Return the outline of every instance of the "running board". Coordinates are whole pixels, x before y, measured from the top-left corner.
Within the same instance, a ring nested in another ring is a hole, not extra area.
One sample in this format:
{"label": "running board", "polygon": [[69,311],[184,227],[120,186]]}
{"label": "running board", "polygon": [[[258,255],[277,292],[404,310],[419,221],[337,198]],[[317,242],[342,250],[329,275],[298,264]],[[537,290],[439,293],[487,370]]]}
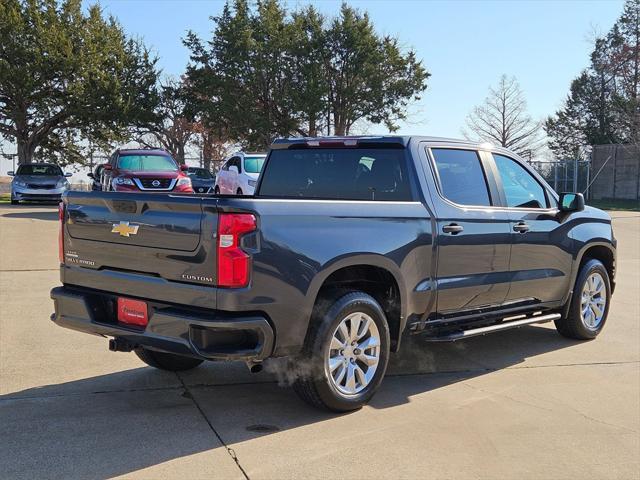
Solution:
{"label": "running board", "polygon": [[425,335],[424,340],[431,342],[444,342],[455,341],[496,332],[517,328],[528,325],[545,323],[559,319],[562,315],[558,313],[553,314],[539,315],[517,320],[507,321],[499,324],[460,331],[445,335],[429,337]]}

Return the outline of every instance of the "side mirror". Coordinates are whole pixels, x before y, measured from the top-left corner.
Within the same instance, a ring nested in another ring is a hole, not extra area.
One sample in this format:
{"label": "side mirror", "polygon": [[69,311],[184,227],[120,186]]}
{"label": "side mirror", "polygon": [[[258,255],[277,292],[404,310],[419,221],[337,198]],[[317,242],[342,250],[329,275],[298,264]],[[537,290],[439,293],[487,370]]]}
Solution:
{"label": "side mirror", "polygon": [[15,172],[13,171],[8,171],[7,174],[9,176],[15,176]]}
{"label": "side mirror", "polygon": [[87,177],[92,178],[90,179],[95,179],[94,173],[91,172],[87,174]]}
{"label": "side mirror", "polygon": [[563,212],[576,212],[583,211],[585,207],[585,203],[583,195],[580,193],[561,193],[559,201],[559,210]]}
{"label": "side mirror", "polygon": [[64,176],[68,178],[73,176],[73,174],[69,172],[65,172],[64,175]]}
{"label": "side mirror", "polygon": [[187,165],[183,164],[180,165],[180,170],[183,171],[187,171],[189,167]]}
{"label": "side mirror", "polygon": [[113,168],[111,164],[104,164],[103,167],[104,170],[112,170],[112,168]]}
{"label": "side mirror", "polygon": [[232,172],[236,173],[237,175],[239,172],[237,166],[233,165],[229,167],[229,171]]}

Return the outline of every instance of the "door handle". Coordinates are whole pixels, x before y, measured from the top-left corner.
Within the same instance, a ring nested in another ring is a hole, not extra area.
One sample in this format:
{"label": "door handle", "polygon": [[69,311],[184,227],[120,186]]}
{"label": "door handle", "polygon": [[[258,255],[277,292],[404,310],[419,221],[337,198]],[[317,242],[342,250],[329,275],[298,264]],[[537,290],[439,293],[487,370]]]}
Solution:
{"label": "door handle", "polygon": [[513,230],[516,232],[521,233],[525,233],[530,230],[530,226],[524,222],[519,222],[513,226]]}
{"label": "door handle", "polygon": [[451,233],[452,235],[456,235],[464,230],[463,226],[453,223],[450,224],[442,227],[442,231],[445,233]]}

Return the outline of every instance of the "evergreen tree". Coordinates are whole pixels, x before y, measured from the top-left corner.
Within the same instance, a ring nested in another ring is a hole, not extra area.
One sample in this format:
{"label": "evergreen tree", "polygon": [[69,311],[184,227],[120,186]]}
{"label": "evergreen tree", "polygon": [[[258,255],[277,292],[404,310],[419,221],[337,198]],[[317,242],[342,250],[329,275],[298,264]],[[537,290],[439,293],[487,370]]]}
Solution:
{"label": "evergreen tree", "polygon": [[126,129],[131,123],[148,121],[157,102],[155,60],[141,43],[127,37],[115,19],[104,18],[98,5],[90,6],[86,15],[82,12],[81,0],[0,0],[0,135],[16,144],[20,163],[31,162],[37,149],[40,156],[56,159],[63,163],[82,161],[80,147],[85,139],[94,144],[106,144],[125,135]]}
{"label": "evergreen tree", "polygon": [[622,13],[608,34],[595,40],[590,64],[573,83],[563,108],[545,122],[545,129],[550,139],[549,144],[552,151],[559,157],[572,157],[580,146],[613,143],[640,143],[640,0],[627,0]]}

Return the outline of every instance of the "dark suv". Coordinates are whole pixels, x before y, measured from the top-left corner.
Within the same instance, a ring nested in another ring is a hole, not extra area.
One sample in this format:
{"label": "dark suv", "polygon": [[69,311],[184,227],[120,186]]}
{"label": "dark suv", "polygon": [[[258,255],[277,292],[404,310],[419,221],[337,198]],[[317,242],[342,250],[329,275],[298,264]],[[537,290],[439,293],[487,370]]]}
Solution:
{"label": "dark suv", "polygon": [[109,162],[102,166],[100,183],[103,191],[140,192],[158,192],[193,193],[191,178],[186,174],[187,166],[178,164],[167,151],[159,149],[119,149],[111,155]]}
{"label": "dark suv", "polygon": [[432,342],[453,341],[527,325],[554,322],[561,335],[575,339],[595,339],[605,325],[614,288],[616,247],[609,215],[587,206],[579,193],[556,193],[526,162],[508,150],[462,141],[424,137],[281,138],[271,146],[253,196],[135,196],[117,193],[68,192],[65,196],[61,219],[61,286],[52,290],[56,324],[79,331],[111,337],[110,348],[115,351],[134,351],[147,364],[172,371],[193,368],[205,360],[243,360],[255,372],[266,358],[287,357],[296,391],[309,403],[341,412],[358,408],[371,398],[384,377],[390,353],[400,350],[404,334],[420,334]]}

